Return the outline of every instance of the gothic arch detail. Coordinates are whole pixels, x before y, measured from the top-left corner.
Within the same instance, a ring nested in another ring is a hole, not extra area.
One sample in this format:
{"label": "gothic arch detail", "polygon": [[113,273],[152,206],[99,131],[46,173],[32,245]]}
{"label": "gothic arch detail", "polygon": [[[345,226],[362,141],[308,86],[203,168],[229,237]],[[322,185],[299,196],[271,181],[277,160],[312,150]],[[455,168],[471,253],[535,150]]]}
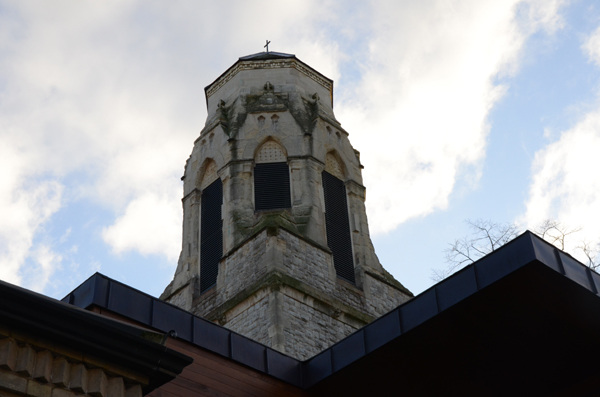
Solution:
{"label": "gothic arch detail", "polygon": [[328,152],[326,156],[325,161],[325,171],[341,180],[345,180],[345,176],[344,167],[342,163],[338,158],[336,154],[332,152]]}
{"label": "gothic arch detail", "polygon": [[287,157],[282,147],[278,143],[273,140],[268,140],[259,147],[255,157],[256,164],[263,163],[287,162]]}
{"label": "gothic arch detail", "polygon": [[200,178],[200,182],[199,186],[202,191],[204,189],[217,179],[219,178],[217,171],[217,166],[214,160],[208,158],[205,162]]}
{"label": "gothic arch detail", "polygon": [[202,189],[201,197],[200,216],[200,291],[203,292],[211,288],[216,284],[218,272],[218,265],[223,255],[223,236],[222,205],[223,201],[222,184],[221,179],[217,178]]}
{"label": "gothic arch detail", "polygon": [[218,271],[218,264],[223,254],[222,211],[223,194],[222,191],[222,183],[218,173],[217,165],[215,161],[211,159],[207,159],[202,166],[200,176],[200,181],[198,185],[201,192],[200,201],[200,291],[203,292],[213,287],[216,283]]}
{"label": "gothic arch detail", "polygon": [[255,209],[257,211],[281,209],[291,208],[290,180],[289,169],[287,162],[287,157],[282,146],[273,140],[268,140],[261,145],[256,153],[255,159],[254,176],[254,187]]}
{"label": "gothic arch detail", "polygon": [[352,239],[350,229],[346,189],[344,179],[343,163],[341,163],[335,153],[331,152],[326,155],[325,168],[322,173],[322,181],[325,209],[325,220],[327,244],[332,253],[334,268],[338,277],[354,284],[355,280],[353,254]]}

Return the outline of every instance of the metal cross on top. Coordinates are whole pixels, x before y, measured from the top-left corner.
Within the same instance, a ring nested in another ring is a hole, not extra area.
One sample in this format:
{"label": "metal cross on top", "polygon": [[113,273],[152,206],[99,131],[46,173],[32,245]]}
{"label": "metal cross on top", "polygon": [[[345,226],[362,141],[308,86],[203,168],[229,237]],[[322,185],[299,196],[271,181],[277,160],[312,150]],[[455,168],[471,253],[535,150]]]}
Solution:
{"label": "metal cross on top", "polygon": [[268,40],[266,40],[266,43],[264,47],[266,48],[266,52],[269,52],[269,48],[268,47],[271,42]]}

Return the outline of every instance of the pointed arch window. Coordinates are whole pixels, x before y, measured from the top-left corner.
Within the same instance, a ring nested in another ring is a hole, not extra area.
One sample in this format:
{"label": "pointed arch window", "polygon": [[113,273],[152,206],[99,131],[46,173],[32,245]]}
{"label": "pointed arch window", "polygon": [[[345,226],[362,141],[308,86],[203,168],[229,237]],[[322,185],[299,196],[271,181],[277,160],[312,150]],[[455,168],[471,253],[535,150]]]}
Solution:
{"label": "pointed arch window", "polygon": [[205,172],[204,181],[216,179],[203,188],[201,192],[200,227],[200,291],[203,292],[213,287],[216,283],[218,272],[218,265],[223,255],[223,245],[222,218],[221,209],[223,200],[222,187],[222,181],[217,177],[215,164],[211,162]]}
{"label": "pointed arch window", "polygon": [[322,174],[322,181],[324,194],[325,208],[325,217],[327,244],[332,252],[333,260],[337,276],[354,284],[355,280],[352,247],[346,191],[345,185],[341,178],[343,175],[343,168],[339,161],[332,155],[328,154],[326,158],[326,167]]}
{"label": "pointed arch window", "polygon": [[267,141],[262,145],[257,153],[255,160],[254,177],[254,189],[255,211],[291,208],[290,183],[289,167],[286,161],[287,159],[282,147],[277,143],[273,141]]}

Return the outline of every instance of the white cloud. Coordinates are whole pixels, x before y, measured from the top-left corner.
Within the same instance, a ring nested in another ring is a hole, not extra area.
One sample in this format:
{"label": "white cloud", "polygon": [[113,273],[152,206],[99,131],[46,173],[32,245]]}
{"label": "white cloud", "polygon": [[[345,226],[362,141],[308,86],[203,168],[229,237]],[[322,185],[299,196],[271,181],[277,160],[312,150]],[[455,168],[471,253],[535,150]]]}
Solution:
{"label": "white cloud", "polygon": [[539,29],[551,34],[556,32],[564,27],[564,21],[562,16],[560,13],[560,9],[567,4],[570,0],[527,0],[520,5],[524,9],[522,13],[525,23],[524,28],[528,30],[528,34],[534,33]]}
{"label": "white cloud", "polygon": [[[568,237],[566,249],[582,261],[586,263],[586,258],[578,248],[583,242],[599,243],[600,230],[600,175],[597,171],[597,157],[600,152],[600,107],[597,103],[595,108],[587,113],[571,128],[561,133],[559,138],[536,153],[532,169],[532,180],[526,205],[526,211],[519,221],[527,227],[534,228],[546,219],[553,219],[565,224],[566,228],[581,229],[576,235]],[[591,61],[600,66],[600,27],[588,37],[582,48]]]}
{"label": "white cloud", "polygon": [[21,267],[26,261],[33,266],[42,266],[48,271],[44,274],[48,275],[52,273],[52,268],[45,266],[45,259],[34,252],[34,239],[39,230],[60,207],[63,187],[60,183],[50,180],[43,180],[31,176],[27,177],[21,170],[28,167],[23,163],[23,158],[16,153],[17,149],[8,139],[4,139],[0,145],[0,279],[13,283],[19,284],[23,282],[31,288],[38,288],[44,281],[23,280]]}
{"label": "white cloud", "polygon": [[46,244],[38,244],[31,253],[32,261],[27,268],[22,269],[23,279],[23,283],[26,287],[35,291],[42,292],[48,284],[53,273],[62,266],[63,257],[52,249],[52,247]]}
{"label": "white cloud", "polygon": [[[600,225],[597,220],[600,219],[600,175],[597,171],[596,159],[600,149],[600,109],[597,109],[569,130],[565,131],[557,141],[550,144],[536,154],[533,166],[533,176],[523,222],[532,229],[546,219],[555,219],[563,223],[568,222],[568,227],[582,229],[576,238],[570,238],[566,249],[578,255],[575,249],[583,241],[597,242],[600,234]],[[579,255],[578,259],[585,261],[585,258]]]}
{"label": "white cloud", "polygon": [[600,25],[585,41],[582,46],[582,49],[587,56],[588,56],[589,60],[598,66],[600,66]]}
{"label": "white cloud", "polygon": [[[158,254],[172,259],[178,255],[181,235],[180,182],[183,166],[205,117],[203,88],[241,55],[261,51],[264,38],[272,39],[271,50],[282,51],[292,48],[333,77],[337,77],[336,45],[304,28],[310,24],[311,2],[298,1],[275,4],[269,1],[222,4],[182,2],[177,6],[136,2],[59,2],[51,3],[13,3],[8,12],[0,16],[0,88],[0,116],[3,139],[10,137],[14,151],[7,168],[22,181],[36,176],[41,186],[59,181],[66,183],[63,201],[87,200],[120,215],[109,222],[102,235],[116,252],[133,249],[145,254]],[[16,275],[35,248],[31,244],[51,215],[41,218],[22,197],[15,198],[17,185],[5,183],[5,197],[13,197],[10,203],[30,210],[22,219],[36,219],[26,231],[21,225],[5,223],[7,234],[16,227],[27,233],[24,244],[6,244],[10,248],[10,274]],[[152,232],[152,237],[136,231],[136,221]],[[228,8],[228,17],[209,18],[205,15],[219,15]],[[65,181],[76,174],[77,185],[70,185]],[[141,208],[148,210],[152,202],[152,210],[142,217]],[[168,226],[158,227],[158,221],[166,221]],[[24,190],[29,196],[36,191]]]}
{"label": "white cloud", "polygon": [[338,118],[350,127],[351,139],[363,155],[365,183],[369,191],[367,202],[371,227],[374,233],[390,231],[409,218],[426,215],[437,209],[445,209],[458,178],[473,182],[478,179],[480,160],[484,157],[488,130],[487,116],[507,88],[496,81],[498,76],[514,73],[518,68],[520,54],[527,36],[539,29],[556,29],[560,20],[556,15],[559,3],[474,1],[468,2],[424,1],[389,3],[372,9],[373,15],[371,20],[373,33],[365,72],[355,98],[345,98],[337,110]]}
{"label": "white cloud", "polygon": [[463,174],[476,180],[478,161],[484,156],[488,113],[506,88],[494,81],[499,74],[514,72],[525,37],[538,29],[552,30],[561,24],[556,10],[560,2],[528,2],[520,15],[516,2],[354,2],[350,5],[332,1],[180,2],[176,5],[135,1],[98,1],[12,2],[0,15],[0,149],[5,148],[0,186],[0,262],[0,277],[20,282],[19,273],[29,258],[47,270],[60,265],[61,256],[51,244],[34,246],[57,210],[79,199],[118,215],[104,222],[103,239],[117,252],[132,250],[176,259],[181,237],[180,181],[183,166],[205,118],[204,87],[242,55],[261,51],[265,39],[272,40],[270,50],[295,53],[305,62],[336,81],[336,115],[351,134],[352,144],[362,152],[372,228],[376,233],[389,230],[411,217],[427,214],[446,205],[457,179]]}
{"label": "white cloud", "polygon": [[103,230],[102,235],[104,239],[118,254],[130,250],[134,250],[143,254],[158,254],[163,255],[167,252],[169,260],[175,261],[181,245],[181,235],[180,208],[178,197],[168,196],[159,197],[150,193],[136,198],[129,203],[123,215],[118,218],[113,225]]}

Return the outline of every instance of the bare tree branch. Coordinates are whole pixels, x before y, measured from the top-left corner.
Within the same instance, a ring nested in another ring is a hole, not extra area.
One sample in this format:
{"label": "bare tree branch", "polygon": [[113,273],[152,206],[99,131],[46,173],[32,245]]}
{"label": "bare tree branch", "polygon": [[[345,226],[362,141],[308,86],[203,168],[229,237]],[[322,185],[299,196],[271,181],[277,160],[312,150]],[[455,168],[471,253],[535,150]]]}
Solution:
{"label": "bare tree branch", "polygon": [[473,231],[471,235],[455,241],[450,247],[445,250],[445,259],[448,266],[444,269],[433,269],[431,278],[437,281],[443,279],[457,270],[475,261],[493,251],[503,245],[517,236],[519,232],[516,226],[512,224],[500,224],[487,220],[483,220],[479,219],[474,221],[470,220],[465,221]]}
{"label": "bare tree branch", "polygon": [[567,227],[559,222],[554,220],[547,219],[537,228],[533,231],[538,235],[547,241],[556,246],[562,250],[565,250],[566,245],[565,244],[567,240],[567,236],[571,235],[577,232],[581,231],[581,228],[571,228]]}
{"label": "bare tree branch", "polygon": [[[461,268],[494,251],[519,235],[520,231],[516,225],[497,223],[487,220],[478,219],[474,221],[470,220],[466,221],[472,231],[470,235],[457,240],[445,250],[445,260],[448,266],[443,269],[433,269],[431,277],[434,281],[440,281]],[[555,220],[547,219],[538,226],[533,232],[563,251],[567,247],[567,243],[575,233],[579,232],[582,228],[570,228]],[[600,268],[600,241],[594,244],[584,241],[574,249],[580,250],[587,259],[587,266],[595,270]]]}
{"label": "bare tree branch", "polygon": [[600,266],[599,256],[600,250],[600,243],[597,243],[594,245],[587,241],[583,241],[580,246],[577,247],[577,249],[580,249],[587,258],[587,266],[596,271]]}

